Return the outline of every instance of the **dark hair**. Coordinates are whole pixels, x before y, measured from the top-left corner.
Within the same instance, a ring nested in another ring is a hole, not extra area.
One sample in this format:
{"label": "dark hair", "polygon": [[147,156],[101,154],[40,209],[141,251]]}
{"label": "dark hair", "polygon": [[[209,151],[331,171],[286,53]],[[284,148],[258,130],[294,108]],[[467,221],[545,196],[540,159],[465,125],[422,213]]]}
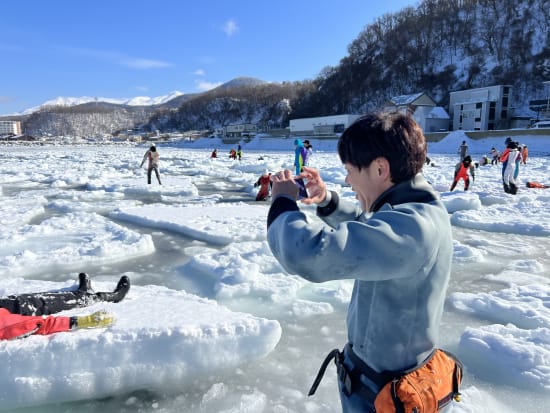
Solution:
{"label": "dark hair", "polygon": [[421,171],[427,157],[427,145],[421,128],[410,116],[397,112],[376,112],[364,115],[358,119],[344,131],[338,142],[338,153],[342,163],[348,163],[360,169],[369,166],[372,161],[379,157],[386,158],[390,165],[391,180],[396,184],[412,178]]}
{"label": "dark hair", "polygon": [[156,147],[155,146],[151,146],[150,149],[151,150],[149,151],[156,152]]}

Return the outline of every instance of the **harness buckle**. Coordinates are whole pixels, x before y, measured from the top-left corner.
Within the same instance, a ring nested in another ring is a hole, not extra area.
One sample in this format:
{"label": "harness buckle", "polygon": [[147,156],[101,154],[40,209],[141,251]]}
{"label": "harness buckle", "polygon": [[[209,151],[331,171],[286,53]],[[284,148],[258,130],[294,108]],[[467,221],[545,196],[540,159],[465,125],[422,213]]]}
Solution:
{"label": "harness buckle", "polygon": [[343,386],[342,390],[345,395],[349,397],[353,391],[353,383],[351,375],[346,367],[343,362],[343,357],[344,359],[343,353],[339,353],[335,358],[335,362],[337,370],[337,379],[341,382]]}

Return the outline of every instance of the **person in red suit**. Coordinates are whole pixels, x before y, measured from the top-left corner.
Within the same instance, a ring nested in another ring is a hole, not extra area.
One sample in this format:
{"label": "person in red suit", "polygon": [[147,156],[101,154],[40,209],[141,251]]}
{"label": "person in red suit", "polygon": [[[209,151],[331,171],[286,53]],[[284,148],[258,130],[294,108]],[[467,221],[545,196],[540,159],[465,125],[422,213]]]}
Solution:
{"label": "person in red suit", "polygon": [[271,174],[266,170],[260,177],[254,185],[254,187],[261,187],[256,197],[256,201],[262,201],[266,200],[269,196],[271,185]]}
{"label": "person in red suit", "polygon": [[457,184],[461,178],[464,182],[464,191],[468,190],[470,184],[469,173],[472,175],[472,178],[475,182],[475,168],[469,155],[467,155],[456,167],[455,171],[454,180],[449,191],[453,191]]}

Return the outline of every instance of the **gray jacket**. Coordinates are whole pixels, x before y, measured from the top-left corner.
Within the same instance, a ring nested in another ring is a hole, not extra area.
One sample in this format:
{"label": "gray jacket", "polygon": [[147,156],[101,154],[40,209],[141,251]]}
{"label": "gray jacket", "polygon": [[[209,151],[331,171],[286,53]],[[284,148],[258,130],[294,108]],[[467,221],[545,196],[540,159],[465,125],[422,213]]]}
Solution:
{"label": "gray jacket", "polygon": [[308,219],[295,202],[285,197],[278,197],[269,210],[267,237],[272,253],[287,271],[314,282],[342,279],[356,279],[347,316],[348,338],[356,354],[375,371],[400,370],[417,365],[427,357],[438,341],[438,331],[450,274],[453,246],[450,222],[447,211],[437,195],[420,173],[414,179],[395,185],[380,196],[373,204],[368,216],[353,203],[340,200],[334,191],[329,205],[316,211],[321,220]]}

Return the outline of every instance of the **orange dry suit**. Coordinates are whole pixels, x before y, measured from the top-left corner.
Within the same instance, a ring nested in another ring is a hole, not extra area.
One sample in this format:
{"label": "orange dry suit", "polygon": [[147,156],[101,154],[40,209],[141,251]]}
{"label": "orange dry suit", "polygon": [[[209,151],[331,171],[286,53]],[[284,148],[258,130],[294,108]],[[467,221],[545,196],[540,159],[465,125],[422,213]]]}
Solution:
{"label": "orange dry suit", "polygon": [[71,329],[70,317],[62,316],[29,316],[10,313],[6,308],[0,308],[0,340],[6,340],[26,337],[33,334],[44,335],[67,331]]}
{"label": "orange dry suit", "polygon": [[256,201],[262,201],[267,199],[269,195],[269,191],[271,186],[271,175],[270,173],[268,174],[263,174],[254,185],[254,187],[260,186],[260,189],[256,197]]}
{"label": "orange dry suit", "polygon": [[449,191],[453,191],[457,184],[461,178],[464,182],[464,191],[468,190],[470,182],[468,171],[472,176],[472,178],[475,182],[475,169],[472,163],[470,156],[466,156],[463,161],[458,164],[455,169],[455,173],[453,182]]}

